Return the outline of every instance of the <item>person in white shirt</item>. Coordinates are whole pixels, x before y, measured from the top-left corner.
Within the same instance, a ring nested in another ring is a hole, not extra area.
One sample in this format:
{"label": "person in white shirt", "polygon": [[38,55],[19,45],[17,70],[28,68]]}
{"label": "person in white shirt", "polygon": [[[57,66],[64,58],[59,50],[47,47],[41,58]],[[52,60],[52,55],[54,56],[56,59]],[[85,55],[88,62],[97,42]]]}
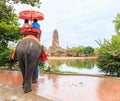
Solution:
{"label": "person in white shirt", "polygon": [[24,24],[21,26],[27,28],[31,26],[29,23],[29,20],[27,19],[25,19]]}

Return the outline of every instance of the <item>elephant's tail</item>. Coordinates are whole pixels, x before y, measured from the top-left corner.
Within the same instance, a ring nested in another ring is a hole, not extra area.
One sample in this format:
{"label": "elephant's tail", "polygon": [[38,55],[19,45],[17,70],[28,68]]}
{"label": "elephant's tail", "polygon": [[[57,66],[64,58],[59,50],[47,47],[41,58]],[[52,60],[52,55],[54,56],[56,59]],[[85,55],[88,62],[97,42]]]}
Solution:
{"label": "elephant's tail", "polygon": [[25,67],[25,78],[27,78],[28,73],[27,75],[28,71],[28,57],[30,53],[29,49],[28,51],[29,43],[27,43],[25,48],[24,49],[23,55],[24,53],[24,57],[25,65],[24,63]]}
{"label": "elephant's tail", "polygon": [[26,53],[24,56],[25,62],[25,79],[27,76],[27,72],[28,74],[27,69],[27,65],[28,61]]}

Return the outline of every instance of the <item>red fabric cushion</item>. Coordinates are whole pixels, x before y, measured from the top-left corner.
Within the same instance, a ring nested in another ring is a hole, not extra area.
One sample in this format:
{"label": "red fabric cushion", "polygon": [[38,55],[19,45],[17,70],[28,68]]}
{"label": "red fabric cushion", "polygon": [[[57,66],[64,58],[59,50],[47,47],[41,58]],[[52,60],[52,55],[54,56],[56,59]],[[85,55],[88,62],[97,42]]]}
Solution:
{"label": "red fabric cushion", "polygon": [[20,32],[23,34],[29,34],[36,33],[41,34],[41,30],[37,28],[29,27],[30,28],[23,27]]}

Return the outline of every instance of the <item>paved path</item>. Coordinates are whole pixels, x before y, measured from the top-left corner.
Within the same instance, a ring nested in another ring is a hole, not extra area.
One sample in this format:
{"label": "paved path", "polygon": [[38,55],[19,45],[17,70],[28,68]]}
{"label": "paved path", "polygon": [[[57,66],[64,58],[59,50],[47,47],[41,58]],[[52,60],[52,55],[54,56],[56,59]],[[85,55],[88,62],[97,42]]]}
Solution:
{"label": "paved path", "polygon": [[[120,78],[106,77],[104,76],[100,77],[92,76],[70,75],[62,75],[44,74],[40,74],[38,79],[38,83],[37,84],[33,84],[32,86],[34,94],[45,97],[54,101],[120,101]],[[22,80],[21,74],[22,73],[14,71],[16,72],[0,72],[0,82],[3,82],[11,85],[12,86],[19,87],[20,89]],[[22,92],[22,89],[21,90]]]}

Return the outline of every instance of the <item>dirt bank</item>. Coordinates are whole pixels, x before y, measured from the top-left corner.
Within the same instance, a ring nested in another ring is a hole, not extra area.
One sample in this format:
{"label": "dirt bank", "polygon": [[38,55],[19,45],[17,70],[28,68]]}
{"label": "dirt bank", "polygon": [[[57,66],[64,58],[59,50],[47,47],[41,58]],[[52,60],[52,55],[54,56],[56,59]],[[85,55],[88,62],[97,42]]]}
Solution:
{"label": "dirt bank", "polygon": [[21,85],[22,79],[22,77],[20,71],[11,71],[0,69],[0,101],[53,101],[47,98],[45,98],[41,96],[39,96],[33,91],[29,93],[24,93]]}
{"label": "dirt bank", "polygon": [[46,98],[39,96],[38,96],[33,92],[32,92],[25,94],[22,89],[23,88],[17,88],[12,86],[5,83],[0,82],[0,101],[53,101]]}
{"label": "dirt bank", "polygon": [[96,59],[98,57],[48,57],[48,59]]}

